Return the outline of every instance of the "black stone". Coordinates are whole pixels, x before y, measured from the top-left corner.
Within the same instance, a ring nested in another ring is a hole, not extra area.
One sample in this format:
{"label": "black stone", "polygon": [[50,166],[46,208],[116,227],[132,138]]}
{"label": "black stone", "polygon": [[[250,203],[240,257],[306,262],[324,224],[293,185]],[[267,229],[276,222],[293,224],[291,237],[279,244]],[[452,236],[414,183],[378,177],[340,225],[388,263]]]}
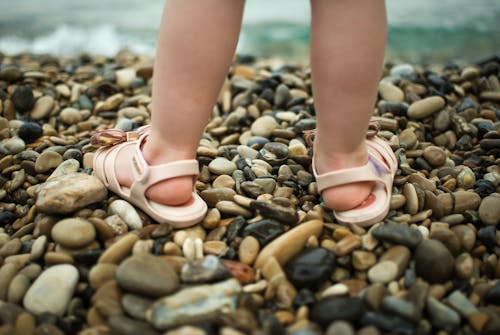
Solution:
{"label": "black stone", "polygon": [[364,326],[373,326],[380,330],[384,332],[390,332],[390,334],[405,335],[412,335],[418,333],[415,325],[399,317],[376,312],[366,312],[363,316],[360,323]]}
{"label": "black stone", "polygon": [[31,143],[35,141],[43,135],[43,131],[41,126],[37,123],[33,122],[26,122],[21,125],[21,126],[18,131],[18,136],[22,139],[27,143]]}
{"label": "black stone", "polygon": [[398,116],[406,116],[408,107],[408,103],[392,102],[385,102],[379,104],[378,109],[380,114],[384,114],[389,113]]}
{"label": "black stone", "polygon": [[17,111],[24,113],[30,111],[33,107],[35,103],[35,99],[30,85],[21,85],[17,87],[12,96],[12,101]]}
{"label": "black stone", "polygon": [[89,265],[95,264],[103,252],[103,250],[99,249],[93,249],[95,250],[91,250],[76,254],[73,257],[76,262],[84,264]]}
{"label": "black stone", "polygon": [[363,303],[361,299],[356,297],[355,298],[347,297],[327,297],[317,302],[313,307],[310,314],[310,319],[325,328],[334,321],[343,320],[352,323],[356,323],[361,317],[365,311]]}
{"label": "black stone", "polygon": [[461,151],[471,150],[473,144],[473,140],[471,136],[467,134],[463,134],[458,140],[456,144],[456,148]]}
{"label": "black stone", "polygon": [[9,224],[11,224],[15,220],[17,219],[17,215],[14,213],[10,211],[4,211],[0,213],[0,225],[3,226]]}
{"label": "black stone", "polygon": [[398,244],[402,244],[412,249],[418,246],[423,239],[421,234],[419,230],[402,225],[396,224],[384,224],[374,229],[372,233],[374,237],[381,241],[390,242]]}
{"label": "black stone", "polygon": [[241,235],[243,231],[243,229],[246,225],[246,221],[243,216],[238,216],[227,226],[226,235],[226,239],[229,241],[233,241],[236,237]]}
{"label": "black stone", "polygon": [[266,218],[273,219],[277,220],[283,223],[291,225],[295,225],[299,220],[297,212],[294,207],[286,207],[275,203],[271,203],[266,201],[257,200],[250,203],[250,209],[258,210],[261,215]]}
{"label": "black stone", "polygon": [[304,288],[299,290],[295,298],[294,297],[293,303],[296,308],[304,305],[308,305],[309,306],[315,303],[316,299],[315,298],[314,292],[307,288]]}
{"label": "black stone", "polygon": [[478,110],[479,108],[479,104],[475,101],[469,97],[465,97],[467,98],[463,99],[459,106],[457,108],[457,112],[461,112],[466,110],[469,109]]}
{"label": "black stone", "polygon": [[335,262],[335,255],[329,250],[322,248],[315,248],[311,249],[306,249],[293,259],[286,264],[285,269],[288,279],[298,288],[305,288],[314,289],[319,287],[324,281],[328,279],[333,271],[333,269]]}
{"label": "black stone", "polygon": [[415,262],[415,270],[417,275],[430,283],[442,283],[450,279],[454,268],[454,259],[451,253],[443,243],[434,239],[425,240],[416,248],[414,256]]}
{"label": "black stone", "polygon": [[496,227],[494,226],[486,226],[478,230],[477,237],[481,242],[483,244],[489,249],[493,248],[496,244],[497,240],[496,239]]}
{"label": "black stone", "polygon": [[495,192],[496,189],[494,184],[490,181],[485,179],[480,179],[475,182],[474,187],[474,192],[478,194],[483,198],[494,192]]}
{"label": "black stone", "polygon": [[262,247],[283,233],[284,233],[284,229],[283,225],[279,222],[275,220],[271,219],[265,219],[253,223],[245,227],[243,230],[242,236],[245,237],[250,235],[256,238],[261,246]]}
{"label": "black stone", "polygon": [[138,334],[145,335],[155,335],[159,334],[152,326],[145,322],[118,315],[114,315],[109,318],[108,323],[110,327],[113,334],[117,334],[128,335],[126,334],[134,335]]}
{"label": "black stone", "polygon": [[494,130],[492,123],[490,122],[481,121],[480,123],[479,121],[476,125],[478,132],[478,136],[481,138],[487,133]]}
{"label": "black stone", "polygon": [[59,322],[57,325],[64,333],[69,334],[76,334],[81,328],[84,323],[84,320],[75,316],[68,316],[59,320]]}

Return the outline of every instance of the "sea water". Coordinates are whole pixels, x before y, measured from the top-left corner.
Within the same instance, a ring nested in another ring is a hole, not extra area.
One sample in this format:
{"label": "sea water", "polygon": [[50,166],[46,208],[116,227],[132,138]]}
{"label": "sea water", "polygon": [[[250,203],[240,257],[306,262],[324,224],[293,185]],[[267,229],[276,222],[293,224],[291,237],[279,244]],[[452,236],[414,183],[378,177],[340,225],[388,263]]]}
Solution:
{"label": "sea water", "polygon": [[[164,0],[137,1],[133,0],[0,0],[0,51],[9,54],[24,52],[45,53],[60,55],[76,55],[82,53],[101,54],[111,56],[125,48],[141,54],[153,54]],[[394,61],[443,62],[453,60],[474,61],[500,52],[500,0],[386,0],[389,26],[387,58]],[[239,53],[261,56],[278,56],[293,60],[304,60],[308,58],[310,12],[308,0],[246,0],[242,31],[238,47]]]}

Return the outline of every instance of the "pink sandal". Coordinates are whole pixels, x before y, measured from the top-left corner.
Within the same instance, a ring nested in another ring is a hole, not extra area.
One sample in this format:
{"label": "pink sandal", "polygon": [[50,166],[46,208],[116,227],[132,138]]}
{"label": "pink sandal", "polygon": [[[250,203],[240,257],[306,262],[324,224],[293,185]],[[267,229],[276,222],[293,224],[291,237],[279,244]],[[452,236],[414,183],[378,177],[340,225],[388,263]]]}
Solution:
{"label": "pink sandal", "polygon": [[[145,197],[146,190],[154,184],[167,179],[183,176],[191,176],[195,179],[199,172],[198,162],[194,159],[190,160],[182,160],[165,164],[150,166],[145,160],[141,152],[141,148],[149,133],[149,126],[145,126],[134,131],[126,133],[118,129],[111,129],[99,132],[93,135],[91,139],[92,144],[101,147],[94,153],[93,167],[94,175],[102,181],[106,187],[122,198],[134,204],[159,223],[167,223],[172,224],[174,228],[181,228],[193,225],[202,220],[206,213],[207,205],[193,188],[192,199],[184,205],[174,206],[163,205],[149,200]],[[124,147],[134,145],[135,153],[131,159],[132,169],[135,181],[130,188],[120,185],[115,175],[115,162],[118,154]]]}
{"label": "pink sandal", "polygon": [[[370,128],[368,132],[366,141],[369,159],[365,165],[357,167],[334,171],[318,175],[314,163],[314,158],[312,161],[312,168],[316,180],[319,193],[328,188],[353,183],[365,181],[375,182],[372,192],[362,204],[350,210],[344,211],[334,211],[336,219],[341,223],[352,223],[361,226],[369,226],[381,221],[387,214],[389,210],[392,190],[392,184],[397,168],[397,160],[392,150],[386,141],[376,136],[379,129],[378,123],[373,118],[370,122]],[[311,142],[316,131],[308,131],[306,134],[306,141]]]}

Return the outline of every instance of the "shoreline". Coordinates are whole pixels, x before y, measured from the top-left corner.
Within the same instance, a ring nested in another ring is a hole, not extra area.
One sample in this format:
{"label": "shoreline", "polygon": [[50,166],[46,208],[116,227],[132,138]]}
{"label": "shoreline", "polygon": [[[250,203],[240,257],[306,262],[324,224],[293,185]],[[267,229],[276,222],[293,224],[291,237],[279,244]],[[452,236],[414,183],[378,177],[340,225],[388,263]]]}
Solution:
{"label": "shoreline", "polygon": [[283,60],[237,55],[196,152],[201,172],[194,186],[210,207],[206,218],[194,227],[176,230],[165,224],[157,224],[139,210],[105,190],[104,185],[91,175],[94,150],[89,138],[93,132],[116,127],[128,132],[150,122],[153,59],[124,51],[112,57],[85,55],[66,57],[26,54],[0,57],[0,332],[71,334],[218,334],[314,334],[430,334],[441,332],[500,334],[500,229],[500,62],[498,56],[488,56],[476,64],[385,64],[374,114],[382,125],[379,135],[389,142],[399,161],[389,213],[383,222],[369,229],[337,223],[332,212],[322,205],[311,170],[312,151],[305,143],[302,132],[316,127],[308,64],[290,64]]}

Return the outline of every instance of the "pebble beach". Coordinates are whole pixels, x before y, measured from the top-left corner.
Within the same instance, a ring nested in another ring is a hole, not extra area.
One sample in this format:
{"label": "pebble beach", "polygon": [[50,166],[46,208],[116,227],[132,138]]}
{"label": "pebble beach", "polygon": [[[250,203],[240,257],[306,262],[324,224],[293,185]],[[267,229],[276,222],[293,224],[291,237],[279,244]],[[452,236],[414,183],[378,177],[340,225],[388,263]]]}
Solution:
{"label": "pebble beach", "polygon": [[204,220],[193,227],[176,230],[166,224],[158,224],[138,209],[107,190],[92,173],[93,147],[89,140],[94,132],[111,128],[131,131],[150,122],[153,59],[124,51],[113,57],[89,56],[60,57],[25,54],[14,56],[0,55],[0,334],[82,334],[255,335],[500,334],[500,59],[493,55],[477,63],[438,65],[385,63],[374,114],[380,125],[379,135],[390,143],[398,161],[389,215],[371,228],[337,224],[331,211],[322,204],[311,169],[312,148],[305,142],[304,131],[315,129],[316,123],[309,67],[271,59],[237,55],[196,152],[201,172],[194,186],[210,208]]}

